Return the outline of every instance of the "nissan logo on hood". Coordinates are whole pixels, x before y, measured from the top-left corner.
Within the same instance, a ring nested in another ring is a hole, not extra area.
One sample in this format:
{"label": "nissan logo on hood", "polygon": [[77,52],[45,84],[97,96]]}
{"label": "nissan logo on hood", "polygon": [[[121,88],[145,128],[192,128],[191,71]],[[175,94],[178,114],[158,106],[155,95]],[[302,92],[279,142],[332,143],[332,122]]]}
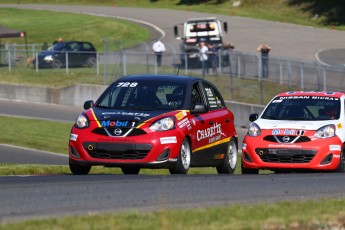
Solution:
{"label": "nissan logo on hood", "polygon": [[118,136],[122,134],[122,130],[118,128],[114,130],[114,134]]}

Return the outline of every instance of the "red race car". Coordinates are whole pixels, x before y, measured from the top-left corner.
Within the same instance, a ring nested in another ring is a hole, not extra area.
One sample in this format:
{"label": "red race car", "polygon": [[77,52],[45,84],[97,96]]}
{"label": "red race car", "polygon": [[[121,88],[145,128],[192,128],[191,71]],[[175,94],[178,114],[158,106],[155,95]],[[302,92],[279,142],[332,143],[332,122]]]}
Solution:
{"label": "red race car", "polygon": [[243,141],[242,154],[242,174],[257,174],[260,169],[268,169],[277,172],[286,171],[315,170],[344,172],[345,166],[345,113],[344,115],[345,94],[338,92],[285,92],[274,97],[266,107],[261,115],[255,114],[250,115],[249,119],[251,122],[248,132]]}
{"label": "red race car", "polygon": [[69,164],[72,174],[88,174],[92,166],[99,165],[110,167],[121,167],[123,174],[138,174],[141,168],[168,168],[171,174],[186,174],[190,167],[216,167],[218,173],[232,174],[236,166],[238,151],[238,144],[233,113],[227,109],[220,93],[212,83],[202,79],[187,76],[165,75],[134,75],[123,77],[111,84],[99,98],[96,102],[88,101],[84,103],[84,111],[77,119],[71,131],[69,143]]}

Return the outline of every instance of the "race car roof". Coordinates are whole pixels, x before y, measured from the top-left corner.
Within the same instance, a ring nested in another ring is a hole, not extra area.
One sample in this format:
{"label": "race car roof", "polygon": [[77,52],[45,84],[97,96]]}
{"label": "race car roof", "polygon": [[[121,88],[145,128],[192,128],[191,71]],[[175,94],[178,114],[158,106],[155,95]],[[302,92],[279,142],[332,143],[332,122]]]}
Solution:
{"label": "race car roof", "polygon": [[144,74],[140,75],[128,75],[121,78],[119,80],[123,81],[124,80],[129,81],[133,81],[147,79],[155,81],[172,81],[176,82],[187,83],[187,84],[196,80],[203,80],[203,79],[195,77],[190,76],[178,75],[165,75],[147,74]]}
{"label": "race car roof", "polygon": [[288,92],[284,92],[277,95],[275,96],[282,96],[286,97],[293,96],[321,96],[326,97],[324,96],[333,97],[337,97],[339,98],[345,96],[345,93],[343,92],[324,91],[290,91]]}

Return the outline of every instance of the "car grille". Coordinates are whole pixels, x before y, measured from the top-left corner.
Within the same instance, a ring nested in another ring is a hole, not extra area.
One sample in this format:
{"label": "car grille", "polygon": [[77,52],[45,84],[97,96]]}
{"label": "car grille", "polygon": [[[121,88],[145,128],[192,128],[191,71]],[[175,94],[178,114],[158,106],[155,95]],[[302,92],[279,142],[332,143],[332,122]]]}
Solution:
{"label": "car grille", "polygon": [[88,153],[92,158],[105,159],[114,159],[131,160],[144,159],[150,151],[153,145],[149,144],[138,144],[116,143],[112,143],[84,142],[83,147]]}
{"label": "car grille", "polygon": [[311,141],[309,137],[305,136],[288,136],[290,135],[282,136],[268,135],[263,138],[264,140],[277,143],[298,143],[307,142]]}
{"label": "car grille", "polygon": [[261,158],[261,160],[265,162],[276,163],[309,163],[313,158],[316,154],[316,150],[312,150],[292,149],[269,149],[259,148],[255,150],[257,155]]}
{"label": "car grille", "polygon": [[[125,136],[136,136],[146,134],[146,132],[145,131],[141,129],[131,128],[111,128],[99,127],[92,130],[92,133],[99,134],[97,135],[110,136],[118,137]],[[121,130],[121,134],[120,135],[116,135],[115,132],[115,130]]]}

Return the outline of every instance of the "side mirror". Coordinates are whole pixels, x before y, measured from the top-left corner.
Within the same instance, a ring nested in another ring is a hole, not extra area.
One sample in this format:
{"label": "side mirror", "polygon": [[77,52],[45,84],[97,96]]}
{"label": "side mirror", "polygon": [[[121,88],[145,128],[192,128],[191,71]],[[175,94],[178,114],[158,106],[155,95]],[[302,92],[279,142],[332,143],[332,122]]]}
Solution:
{"label": "side mirror", "polygon": [[174,26],[174,33],[175,37],[176,37],[180,36],[178,34],[178,26]]}
{"label": "side mirror", "polygon": [[208,108],[205,104],[201,104],[199,103],[195,105],[193,109],[192,107],[191,113],[204,113],[208,112]]}
{"label": "side mirror", "polygon": [[85,101],[83,107],[85,110],[89,109],[93,106],[94,102],[93,100],[87,100],[89,101]]}
{"label": "side mirror", "polygon": [[250,114],[249,119],[249,121],[253,122],[254,121],[258,119],[258,114],[256,113],[254,114]]}

